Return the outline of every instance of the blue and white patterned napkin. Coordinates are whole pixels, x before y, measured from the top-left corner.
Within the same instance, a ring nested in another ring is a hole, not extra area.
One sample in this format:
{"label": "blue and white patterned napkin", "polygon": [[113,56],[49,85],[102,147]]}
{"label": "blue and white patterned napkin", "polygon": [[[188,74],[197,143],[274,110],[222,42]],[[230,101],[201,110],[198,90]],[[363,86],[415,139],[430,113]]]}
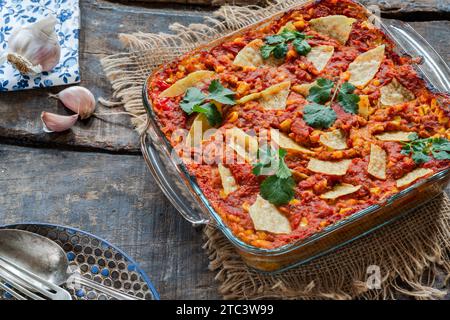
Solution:
{"label": "blue and white patterned napkin", "polygon": [[22,75],[7,62],[0,66],[0,91],[11,91],[70,84],[79,82],[80,80],[78,55],[80,22],[79,15],[79,0],[0,0],[0,51],[7,50],[8,46],[8,39],[14,29],[22,25],[27,25],[42,19],[51,14],[57,18],[58,22],[55,28],[59,38],[61,47],[61,59],[59,64],[50,72],[45,72],[34,76]]}

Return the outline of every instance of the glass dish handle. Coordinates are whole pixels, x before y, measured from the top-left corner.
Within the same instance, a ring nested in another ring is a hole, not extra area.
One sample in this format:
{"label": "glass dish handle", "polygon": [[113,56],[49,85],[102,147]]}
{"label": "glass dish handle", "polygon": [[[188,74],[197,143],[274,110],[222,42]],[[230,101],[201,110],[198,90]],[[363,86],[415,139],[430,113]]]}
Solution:
{"label": "glass dish handle", "polygon": [[383,19],[384,29],[389,35],[405,53],[413,57],[422,57],[423,61],[417,66],[429,82],[436,89],[441,92],[450,92],[450,68],[444,60],[426,40],[411,27],[408,23],[397,20]]}
{"label": "glass dish handle", "polygon": [[185,219],[195,225],[200,225],[209,224],[211,220],[204,218],[202,209],[189,191],[185,187],[180,174],[171,166],[172,161],[169,157],[165,156],[165,153],[157,147],[162,145],[161,143],[155,142],[152,136],[152,129],[149,122],[146,129],[140,136],[141,150],[147,165],[150,170],[152,175],[165,195]]}

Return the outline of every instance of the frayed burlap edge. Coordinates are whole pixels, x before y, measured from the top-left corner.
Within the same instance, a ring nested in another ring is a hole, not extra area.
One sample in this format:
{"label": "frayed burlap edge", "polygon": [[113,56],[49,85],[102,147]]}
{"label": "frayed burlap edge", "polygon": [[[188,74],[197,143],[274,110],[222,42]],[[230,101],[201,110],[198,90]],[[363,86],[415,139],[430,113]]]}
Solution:
{"label": "frayed burlap edge", "polygon": [[[447,292],[433,288],[438,268],[449,276],[450,270],[448,250],[450,246],[449,221],[450,217],[450,201],[445,195],[435,199],[426,206],[369,235],[348,245],[336,252],[316,259],[310,263],[277,275],[264,275],[248,268],[228,241],[221,232],[211,227],[205,229],[206,242],[205,246],[211,260],[210,268],[217,272],[216,279],[221,283],[219,287],[220,292],[226,299],[257,299],[274,298],[297,299],[350,299],[354,298],[377,299],[393,299],[399,293],[421,299],[441,299]],[[255,6],[244,7],[226,6],[221,8],[211,17],[206,17],[204,24],[193,24],[186,26],[176,23],[170,26],[171,34],[163,33],[158,34],[144,33],[124,34],[118,35],[129,51],[107,57],[101,60],[105,72],[114,89],[113,101],[104,101],[105,105],[115,106],[121,102],[127,112],[133,115],[132,121],[138,131],[144,130],[147,117],[142,101],[142,89],[146,79],[156,68],[201,45],[265,18],[299,3],[295,0],[277,0],[263,8]],[[382,277],[381,289],[368,290],[366,283],[368,266],[378,266]]]}

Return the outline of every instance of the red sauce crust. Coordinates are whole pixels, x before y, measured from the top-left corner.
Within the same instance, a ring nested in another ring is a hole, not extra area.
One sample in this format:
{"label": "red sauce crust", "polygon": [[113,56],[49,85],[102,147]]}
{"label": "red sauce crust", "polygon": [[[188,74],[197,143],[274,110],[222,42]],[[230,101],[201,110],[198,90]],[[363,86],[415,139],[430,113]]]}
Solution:
{"label": "red sauce crust", "polygon": [[[347,175],[340,177],[311,172],[307,168],[308,158],[301,154],[287,154],[286,163],[296,174],[295,200],[278,208],[289,220],[293,231],[288,236],[255,230],[247,209],[255,200],[259,192],[259,186],[263,178],[253,175],[251,164],[236,164],[228,166],[240,188],[225,197],[221,196],[222,183],[216,165],[211,165],[206,161],[200,164],[187,163],[188,168],[209,201],[236,236],[245,242],[258,247],[274,248],[305,238],[350,215],[382,200],[398,191],[395,180],[418,167],[409,156],[401,154],[401,143],[374,141],[373,135],[386,131],[415,131],[422,137],[439,136],[449,138],[449,95],[431,93],[412,66],[414,62],[411,58],[399,56],[394,50],[394,45],[383,32],[367,23],[365,10],[349,0],[339,1],[327,0],[308,5],[300,10],[292,10],[262,29],[251,31],[208,50],[200,51],[193,55],[189,54],[166,66],[154,75],[149,85],[148,92],[162,130],[174,147],[178,142],[171,137],[176,129],[189,129],[193,118],[183,112],[179,105],[182,96],[174,98],[159,98],[160,93],[178,80],[197,70],[208,70],[215,71],[222,84],[237,93],[237,98],[263,90],[275,84],[288,80],[294,85],[312,82],[319,77],[334,78],[345,72],[352,61],[360,54],[381,44],[386,44],[385,58],[374,79],[362,89],[357,89],[355,93],[368,96],[373,107],[380,97],[380,88],[396,78],[417,97],[414,101],[395,106],[375,109],[368,119],[344,112],[338,104],[331,105],[339,117],[333,127],[342,129],[347,135],[349,148],[345,150],[328,150],[319,143],[319,133],[302,120],[302,108],[309,102],[302,96],[291,91],[285,110],[264,110],[255,102],[224,108],[223,113],[224,122],[220,128],[238,127],[244,130],[279,129],[287,134],[298,143],[316,152],[318,158],[324,160],[352,159]],[[330,45],[335,48],[334,54],[323,71],[318,72],[308,60],[291,49],[288,53],[285,62],[278,67],[256,68],[242,68],[233,65],[233,60],[241,49],[252,40],[276,33],[289,21],[295,22],[297,30],[314,37],[308,41],[311,46]],[[338,14],[357,19],[346,45],[342,45],[333,39],[313,31],[308,25],[309,19]],[[367,174],[371,142],[382,146],[388,154],[387,179],[382,181]],[[357,192],[331,201],[318,197],[338,183],[346,183],[362,186]],[[444,160],[433,160],[420,166],[437,172],[449,167],[449,162]],[[232,116],[236,112],[238,117]]]}

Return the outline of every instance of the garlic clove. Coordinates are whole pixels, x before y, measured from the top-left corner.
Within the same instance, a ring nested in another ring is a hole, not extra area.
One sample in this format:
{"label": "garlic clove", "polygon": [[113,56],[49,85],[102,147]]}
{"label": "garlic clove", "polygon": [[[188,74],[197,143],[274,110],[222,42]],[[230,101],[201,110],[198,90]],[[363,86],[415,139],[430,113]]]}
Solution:
{"label": "garlic clove", "polygon": [[14,65],[17,70],[24,74],[34,74],[52,70],[60,62],[61,49],[55,29],[57,19],[53,16],[49,16],[35,23],[17,28],[10,36],[8,42],[8,51],[6,58],[10,63]]}
{"label": "garlic clove", "polygon": [[54,132],[61,132],[70,129],[76,122],[78,118],[78,114],[73,115],[69,116],[65,116],[47,112],[41,112],[41,119],[43,123],[44,127],[44,131],[49,133]]}
{"label": "garlic clove", "polygon": [[73,86],[65,89],[60,92],[56,95],[54,97],[58,98],[64,105],[66,107],[79,115],[82,120],[90,117],[94,113],[96,106],[96,100],[93,94],[87,89],[83,87],[79,86]]}

